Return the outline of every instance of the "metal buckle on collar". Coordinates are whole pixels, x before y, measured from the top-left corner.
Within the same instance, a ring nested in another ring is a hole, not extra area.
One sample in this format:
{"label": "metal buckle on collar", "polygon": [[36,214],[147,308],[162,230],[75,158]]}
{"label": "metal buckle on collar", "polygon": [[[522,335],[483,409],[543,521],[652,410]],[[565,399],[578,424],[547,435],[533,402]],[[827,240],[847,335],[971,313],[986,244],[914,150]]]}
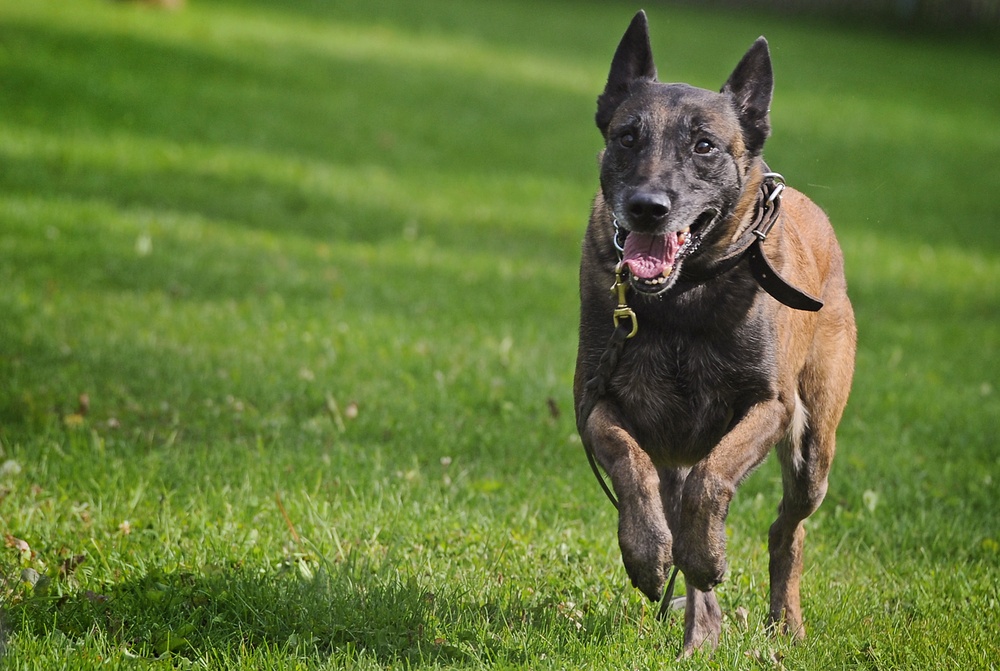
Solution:
{"label": "metal buckle on collar", "polygon": [[780,196],[786,187],[785,179],[780,173],[772,172],[768,172],[764,174],[764,180],[770,180],[773,184],[773,188],[768,195],[764,202],[759,206],[765,210],[771,209],[770,216],[765,215],[761,226],[757,227],[752,231],[760,241],[764,241],[777,219],[777,207],[780,202]]}
{"label": "metal buckle on collar", "polygon": [[775,172],[770,171],[763,174],[764,179],[770,179],[776,183],[784,187],[786,183],[785,179],[782,174]]}

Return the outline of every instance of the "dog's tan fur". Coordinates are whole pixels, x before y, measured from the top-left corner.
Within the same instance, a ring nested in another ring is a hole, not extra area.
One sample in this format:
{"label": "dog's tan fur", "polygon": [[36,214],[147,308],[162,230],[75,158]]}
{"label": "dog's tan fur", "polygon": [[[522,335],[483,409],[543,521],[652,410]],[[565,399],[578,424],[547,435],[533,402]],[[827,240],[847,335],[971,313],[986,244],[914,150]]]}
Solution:
{"label": "dog's tan fur", "polygon": [[[652,599],[660,597],[670,566],[679,566],[687,581],[684,651],[718,643],[722,615],[713,589],[725,574],[725,519],[737,485],[762,461],[775,444],[783,475],[783,497],[769,535],[771,595],[770,621],[796,638],[805,635],[799,597],[805,520],[822,502],[835,449],[835,435],[851,386],[855,352],[855,321],[847,294],[842,254],[826,215],[804,195],[788,187],[782,195],[781,213],[763,248],[775,268],[789,282],[825,302],[820,312],[797,311],[785,306],[757,287],[743,264],[724,276],[682,293],[657,296],[629,295],[641,330],[626,346],[605,397],[598,399],[590,416],[581,418],[582,437],[608,475],[620,502],[619,539],[624,564],[633,583]],[[768,127],[765,115],[759,140],[738,103],[742,74],[733,78],[718,98],[658,84],[650,57],[633,46],[649,39],[641,12],[621,43],[597,117],[611,152],[616,132],[629,115],[643,115],[652,148],[622,168],[627,157],[602,156],[602,189],[595,199],[582,253],[580,343],[575,382],[578,407],[610,334],[615,300],[609,292],[618,258],[612,245],[614,208],[622,189],[658,188],[671,195],[672,211],[683,211],[685,192],[672,186],[691,159],[677,162],[669,136],[681,122],[670,103],[700,112],[727,150],[725,174],[741,174],[732,187],[739,194],[698,250],[676,272],[709,264],[730,249],[749,225],[765,167],[759,156]],[[755,62],[766,58],[765,44],[756,46]],[[625,65],[646,75],[620,75]]]}

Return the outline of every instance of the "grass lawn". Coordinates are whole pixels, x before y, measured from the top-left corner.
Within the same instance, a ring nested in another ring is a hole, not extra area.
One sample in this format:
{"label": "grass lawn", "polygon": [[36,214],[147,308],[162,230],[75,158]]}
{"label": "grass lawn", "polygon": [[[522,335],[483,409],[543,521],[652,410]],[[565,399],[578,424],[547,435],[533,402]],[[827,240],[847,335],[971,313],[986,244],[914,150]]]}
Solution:
{"label": "grass lawn", "polygon": [[661,78],[717,88],[759,33],[770,38],[777,80],[767,161],[827,210],[842,239],[860,335],[857,375],[826,503],[808,524],[803,603],[810,638],[795,647],[762,631],[767,605],[766,535],[779,497],[780,474],[769,461],[743,485],[732,506],[729,527],[730,576],[718,590],[727,620],[718,652],[675,663],[683,632],[678,614],[664,624],[627,580],[617,549],[615,513],[591,477],[572,419],[579,245],[597,179],[594,107],[616,44],[636,7],[622,2],[553,2],[195,0],[173,13],[103,0],[0,0],[0,535],[0,601],[6,641],[4,669],[163,668],[276,669],[352,668],[709,669],[1000,669],[1000,209],[1000,49],[763,15],[648,7]]}

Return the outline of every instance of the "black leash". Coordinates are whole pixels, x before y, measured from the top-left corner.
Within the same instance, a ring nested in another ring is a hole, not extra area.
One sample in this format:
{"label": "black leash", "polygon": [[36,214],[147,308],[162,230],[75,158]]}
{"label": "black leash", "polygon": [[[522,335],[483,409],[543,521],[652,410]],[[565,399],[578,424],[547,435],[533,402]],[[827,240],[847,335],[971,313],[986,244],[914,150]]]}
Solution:
{"label": "black leash", "polygon": [[[621,304],[617,310],[616,327],[600,360],[596,372],[585,384],[583,398],[578,415],[578,431],[583,435],[583,429],[598,400],[606,394],[607,386],[616,367],[626,341],[634,335],[637,329],[637,322],[633,313],[628,317],[632,320],[628,325],[620,320],[625,315],[620,312]],[[609,500],[615,508],[620,508],[617,499],[601,473],[593,450],[584,442],[585,451],[592,470],[598,482]],[[671,609],[676,578],[680,569],[674,565],[670,578],[666,587],[656,616],[658,620],[664,620]],[[621,281],[619,272],[615,289]]]}
{"label": "black leash", "polygon": [[671,573],[671,576],[665,589],[656,618],[661,621],[666,619],[667,615],[672,608],[673,596],[676,578],[679,572],[679,568],[675,565]]}
{"label": "black leash", "polygon": [[[578,423],[578,432],[583,436],[586,423],[598,401],[606,395],[608,385],[622,353],[626,340],[632,335],[637,323],[633,313],[630,324],[619,321],[598,364],[595,374],[585,383],[582,399],[577,413]],[[601,473],[594,452],[584,440],[584,446],[588,461],[598,481],[609,500],[615,508],[619,508],[617,499]]]}

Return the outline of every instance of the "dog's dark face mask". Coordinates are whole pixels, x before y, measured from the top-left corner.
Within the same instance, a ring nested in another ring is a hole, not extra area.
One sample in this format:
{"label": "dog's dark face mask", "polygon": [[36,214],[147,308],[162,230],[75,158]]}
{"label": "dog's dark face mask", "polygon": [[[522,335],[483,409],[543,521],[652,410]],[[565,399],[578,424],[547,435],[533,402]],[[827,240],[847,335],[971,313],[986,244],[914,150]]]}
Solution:
{"label": "dog's dark face mask", "polygon": [[644,14],[639,14],[626,31],[613,60],[606,90],[598,99],[597,124],[607,142],[601,164],[601,185],[604,199],[624,237],[622,259],[635,289],[648,294],[660,294],[675,283],[685,260],[712,246],[721,234],[744,190],[749,173],[761,153],[769,131],[768,111],[773,85],[767,42],[761,38],[748,51],[719,94],[682,84],[664,84],[657,81]]}

